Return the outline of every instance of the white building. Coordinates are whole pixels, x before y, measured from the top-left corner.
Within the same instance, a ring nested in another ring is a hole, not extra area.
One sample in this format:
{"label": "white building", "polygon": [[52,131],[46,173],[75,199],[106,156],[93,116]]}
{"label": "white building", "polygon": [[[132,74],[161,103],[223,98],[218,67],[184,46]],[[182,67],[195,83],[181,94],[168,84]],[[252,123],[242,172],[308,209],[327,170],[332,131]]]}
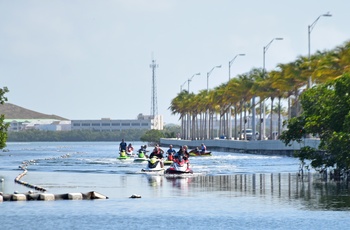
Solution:
{"label": "white building", "polygon": [[57,131],[67,131],[71,130],[71,122],[69,121],[64,121],[49,119],[5,119],[4,123],[9,123],[10,125],[8,129],[8,131],[12,131],[31,130],[38,130]]}
{"label": "white building", "polygon": [[78,120],[64,121],[49,119],[5,119],[5,123],[10,123],[8,131],[35,130],[58,131],[83,130],[107,131],[111,131],[137,129],[145,129],[149,130],[152,129],[163,130],[163,117],[160,115],[156,115],[153,119],[153,116],[148,115],[138,114],[137,119],[123,120],[116,120],[108,118],[103,118],[99,120]]}
{"label": "white building", "polygon": [[145,129],[149,130],[152,129],[163,130],[163,119],[161,115],[156,115],[153,119],[153,116],[147,115],[139,114],[136,120],[129,119],[125,120],[116,120],[108,118],[103,118],[99,120],[71,120],[71,130],[84,130],[107,131],[116,131],[136,129]]}

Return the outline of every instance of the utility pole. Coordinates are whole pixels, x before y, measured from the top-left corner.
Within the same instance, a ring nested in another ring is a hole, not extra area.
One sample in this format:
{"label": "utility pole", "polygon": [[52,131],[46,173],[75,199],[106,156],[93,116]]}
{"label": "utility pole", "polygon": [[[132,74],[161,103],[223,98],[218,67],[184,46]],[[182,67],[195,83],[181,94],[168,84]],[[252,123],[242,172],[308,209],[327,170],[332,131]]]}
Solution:
{"label": "utility pole", "polygon": [[158,115],[157,101],[157,97],[156,80],[156,76],[155,71],[157,67],[158,69],[158,64],[156,64],[156,62],[153,58],[152,63],[151,65],[150,63],[150,68],[152,68],[152,90],[151,107],[151,115],[154,120],[154,127],[157,128],[158,128],[158,117],[156,120],[156,115]]}

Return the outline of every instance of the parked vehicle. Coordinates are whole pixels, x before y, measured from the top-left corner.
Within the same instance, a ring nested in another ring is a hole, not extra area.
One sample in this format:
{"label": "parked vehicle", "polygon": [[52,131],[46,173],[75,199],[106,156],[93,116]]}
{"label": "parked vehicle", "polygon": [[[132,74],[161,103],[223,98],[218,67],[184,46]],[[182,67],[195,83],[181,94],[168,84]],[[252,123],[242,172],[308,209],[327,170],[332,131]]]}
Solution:
{"label": "parked vehicle", "polygon": [[[253,132],[253,130],[251,129],[244,129],[246,130],[242,130],[240,133],[240,136],[242,140],[252,140]],[[257,132],[255,133],[256,137],[255,135],[256,139],[255,137],[256,141],[259,137],[259,132]]]}

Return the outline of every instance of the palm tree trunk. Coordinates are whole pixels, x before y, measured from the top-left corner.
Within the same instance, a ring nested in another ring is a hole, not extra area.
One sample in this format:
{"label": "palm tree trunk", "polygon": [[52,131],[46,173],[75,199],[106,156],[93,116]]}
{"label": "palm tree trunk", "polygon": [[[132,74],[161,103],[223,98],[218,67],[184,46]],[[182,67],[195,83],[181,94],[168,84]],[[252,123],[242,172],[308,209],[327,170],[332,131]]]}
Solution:
{"label": "palm tree trunk", "polygon": [[199,138],[202,139],[203,139],[203,114],[201,111],[200,116],[199,131]]}
{"label": "palm tree trunk", "polygon": [[242,121],[243,123],[243,115],[242,117],[243,113],[243,109],[242,111],[243,107],[243,103],[241,100],[240,105],[240,118],[241,116],[239,123],[240,123],[239,130],[239,139],[242,140],[242,136],[241,134],[243,125]]}
{"label": "palm tree trunk", "polygon": [[192,138],[193,140],[197,139],[197,135],[196,133],[197,131],[196,126],[197,114],[193,114],[192,127],[193,127]]}
{"label": "palm tree trunk", "polygon": [[278,97],[279,102],[278,103],[278,135],[282,134],[281,133],[281,97]]}
{"label": "palm tree trunk", "polygon": [[246,140],[246,135],[245,134],[246,130],[245,132],[246,128],[246,124],[248,121],[246,114],[247,110],[246,112],[246,106],[244,106],[244,140]]}
{"label": "palm tree trunk", "polygon": [[259,140],[260,140],[264,139],[262,137],[262,121],[261,123],[262,119],[263,103],[262,104],[263,99],[262,101],[260,96],[260,100],[259,104],[260,102],[260,106],[259,121],[260,126],[259,131]]}
{"label": "palm tree trunk", "polygon": [[189,141],[191,136],[190,133],[191,119],[191,113],[188,113],[187,116],[187,138]]}
{"label": "palm tree trunk", "polygon": [[291,104],[290,99],[291,101],[290,95],[288,98],[288,119],[291,119]]}
{"label": "palm tree trunk", "polygon": [[234,135],[236,141],[237,139],[237,107],[235,104],[234,109],[234,111],[235,115],[234,113],[235,117],[234,120],[235,124]]}
{"label": "palm tree trunk", "polygon": [[203,139],[206,139],[207,131],[206,132],[207,128],[207,112],[208,111],[204,112],[203,117],[203,127],[202,125],[203,131]]}
{"label": "palm tree trunk", "polygon": [[272,135],[273,129],[273,105],[274,97],[271,97],[271,106],[270,117],[271,115],[270,120],[270,138],[272,141],[273,137]]}
{"label": "palm tree trunk", "polygon": [[184,116],[182,116],[182,137],[180,138],[185,139],[186,137],[186,121]]}
{"label": "palm tree trunk", "polygon": [[211,140],[212,138],[213,140],[213,119],[214,115],[212,111],[210,114],[210,121],[209,119],[210,123],[210,126],[209,124],[210,130],[209,128],[210,135],[209,135]]}
{"label": "palm tree trunk", "polygon": [[220,114],[222,114],[220,110],[219,117],[219,135],[221,135],[221,133],[222,129],[221,129],[223,125],[222,123],[224,122],[222,119],[223,116]]}

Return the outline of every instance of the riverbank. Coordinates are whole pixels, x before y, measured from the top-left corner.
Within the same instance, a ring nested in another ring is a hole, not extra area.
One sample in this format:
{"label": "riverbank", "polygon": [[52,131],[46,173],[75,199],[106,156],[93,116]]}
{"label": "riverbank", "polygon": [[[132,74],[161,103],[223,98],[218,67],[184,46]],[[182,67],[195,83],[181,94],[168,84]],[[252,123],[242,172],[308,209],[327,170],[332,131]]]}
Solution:
{"label": "riverbank", "polygon": [[175,147],[186,145],[191,149],[198,147],[203,143],[207,146],[207,149],[212,151],[229,152],[234,152],[254,154],[271,155],[280,155],[293,156],[294,152],[304,146],[308,146],[316,148],[319,146],[320,140],[318,139],[304,139],[304,141],[300,143],[294,142],[289,146],[286,146],[282,141],[278,140],[249,141],[239,140],[216,139],[214,140],[184,140],[167,138],[162,138],[160,141],[160,145],[165,148],[171,144]]}

